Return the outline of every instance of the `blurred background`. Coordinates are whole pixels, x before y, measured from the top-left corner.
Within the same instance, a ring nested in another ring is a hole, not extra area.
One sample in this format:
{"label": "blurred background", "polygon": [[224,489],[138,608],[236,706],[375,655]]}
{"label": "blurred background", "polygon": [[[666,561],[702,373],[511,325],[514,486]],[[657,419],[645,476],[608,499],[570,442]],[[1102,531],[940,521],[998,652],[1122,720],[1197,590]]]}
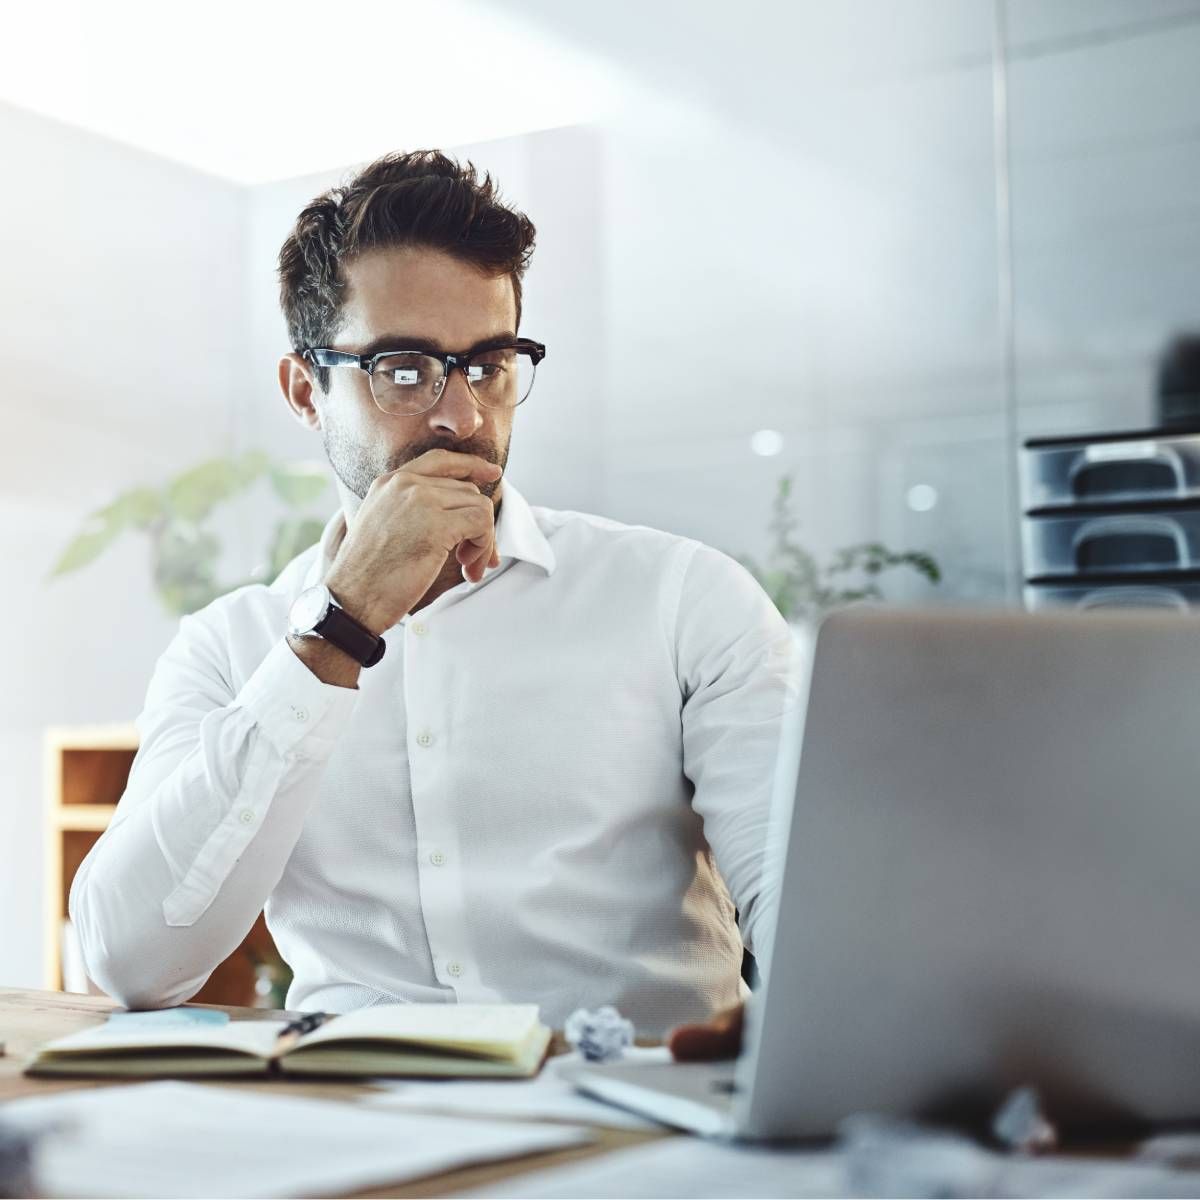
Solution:
{"label": "blurred background", "polygon": [[[129,0],[4,4],[0,83],[3,412],[0,536],[6,632],[0,823],[0,984],[43,987],[54,950],[55,892],[72,864],[46,800],[63,778],[46,730],[128,726],[185,602],[177,580],[203,558],[198,590],[270,575],[272,557],[335,504],[302,464],[321,461],[320,444],[291,421],[274,379],[286,343],[273,275],[278,247],[303,203],[383,151],[440,146],[492,172],[539,229],[521,330],[550,347],[532,396],[517,416],[509,472],[531,502],[662,527],[764,563],[784,477],[792,539],[822,564],[863,543],[930,556],[941,577],[903,563],[877,577],[887,599],[920,604],[1019,604],[1022,586],[1019,446],[1030,437],[1145,429],[1157,423],[1158,363],[1170,338],[1200,328],[1200,0],[742,0],[612,0],[602,5],[515,0],[213,2],[184,8]],[[155,517],[172,503],[186,519],[165,546]]]}

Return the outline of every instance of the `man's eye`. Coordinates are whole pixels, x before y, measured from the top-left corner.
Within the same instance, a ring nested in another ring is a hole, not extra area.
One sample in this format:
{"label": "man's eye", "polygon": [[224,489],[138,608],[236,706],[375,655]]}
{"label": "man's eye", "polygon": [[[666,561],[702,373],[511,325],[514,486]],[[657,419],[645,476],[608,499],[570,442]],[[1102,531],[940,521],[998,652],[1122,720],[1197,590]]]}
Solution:
{"label": "man's eye", "polygon": [[473,364],[468,367],[468,379],[472,382],[482,382],[496,379],[503,374],[504,368],[501,364],[493,363],[485,363],[483,364]]}

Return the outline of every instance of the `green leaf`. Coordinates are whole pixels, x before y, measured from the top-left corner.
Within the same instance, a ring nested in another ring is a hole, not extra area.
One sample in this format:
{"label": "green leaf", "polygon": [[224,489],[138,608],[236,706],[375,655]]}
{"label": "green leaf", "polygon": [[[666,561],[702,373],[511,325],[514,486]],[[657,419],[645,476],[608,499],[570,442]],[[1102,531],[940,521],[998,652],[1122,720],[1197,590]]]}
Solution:
{"label": "green leaf", "polygon": [[81,568],[96,559],[122,532],[122,527],[104,520],[97,514],[92,517],[85,529],[69,543],[50,572],[50,578],[59,576]]}
{"label": "green leaf", "polygon": [[176,519],[167,524],[152,544],[152,559],[155,578],[162,585],[200,581],[211,583],[214,578],[216,562],[220,551],[220,543],[214,535],[196,524]]}
{"label": "green leaf", "polygon": [[269,458],[266,453],[260,450],[252,450],[244,453],[234,464],[234,469],[242,485],[246,486],[255,481],[267,471],[270,465]]}
{"label": "green leaf", "polygon": [[903,556],[904,560],[932,583],[936,584],[940,582],[942,577],[941,571],[937,563],[930,555],[920,552],[911,552]]}
{"label": "green leaf", "polygon": [[323,522],[312,518],[286,518],[278,523],[275,529],[270,552],[269,580],[273,581],[288,563],[301,552],[318,541],[323,531]]}
{"label": "green leaf", "polygon": [[161,494],[155,489],[144,487],[125,492],[97,514],[110,524],[120,529],[129,528],[146,529],[164,513],[164,503]]}
{"label": "green leaf", "polygon": [[324,468],[320,464],[311,462],[294,462],[271,467],[270,472],[271,483],[278,496],[285,502],[295,507],[301,507],[315,501],[325,490],[328,483]]}
{"label": "green leaf", "polygon": [[218,503],[230,497],[246,486],[237,465],[231,460],[223,458],[206,461],[178,476],[167,487],[168,500],[173,513],[185,520],[196,521],[208,515]]}
{"label": "green leaf", "polygon": [[861,589],[849,589],[838,592],[830,592],[826,599],[826,607],[836,607],[868,600],[878,601],[884,599],[881,591],[876,585],[869,585]]}

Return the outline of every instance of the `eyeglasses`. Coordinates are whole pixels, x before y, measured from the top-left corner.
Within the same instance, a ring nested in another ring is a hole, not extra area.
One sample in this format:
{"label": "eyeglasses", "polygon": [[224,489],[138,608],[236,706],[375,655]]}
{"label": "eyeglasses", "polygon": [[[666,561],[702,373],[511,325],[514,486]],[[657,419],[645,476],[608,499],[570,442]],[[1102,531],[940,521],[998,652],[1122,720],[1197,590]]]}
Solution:
{"label": "eyeglasses", "polygon": [[450,371],[457,367],[462,371],[472,395],[482,407],[494,409],[513,409],[527,398],[532,388],[537,366],[546,355],[546,346],[530,339],[521,338],[501,346],[462,354],[436,354],[422,351],[394,350],[367,356],[324,348],[306,349],[301,356],[317,367],[354,366],[367,373],[375,403],[385,413],[399,415],[418,415],[433,408],[445,390]]}

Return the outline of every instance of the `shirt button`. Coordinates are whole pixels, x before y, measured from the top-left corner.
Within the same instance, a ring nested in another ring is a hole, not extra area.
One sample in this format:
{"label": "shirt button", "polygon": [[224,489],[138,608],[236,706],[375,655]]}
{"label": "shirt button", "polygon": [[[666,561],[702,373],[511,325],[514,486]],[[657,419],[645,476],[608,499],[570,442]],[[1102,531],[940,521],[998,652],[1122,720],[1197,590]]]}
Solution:
{"label": "shirt button", "polygon": [[463,971],[463,967],[459,962],[455,961],[449,963],[447,966],[447,971],[449,975],[456,978],[462,975]]}
{"label": "shirt button", "polygon": [[417,743],[422,747],[428,747],[432,745],[434,740],[433,735],[427,731],[423,731],[417,735]]}
{"label": "shirt button", "polygon": [[253,822],[255,818],[255,814],[252,810],[246,809],[239,814],[240,821],[244,824],[249,824]]}
{"label": "shirt button", "polygon": [[435,866],[439,867],[445,864],[446,860],[445,854],[439,850],[434,850],[429,856],[430,862]]}
{"label": "shirt button", "polygon": [[298,722],[305,722],[308,718],[307,710],[301,707],[293,707],[292,711],[295,719]]}
{"label": "shirt button", "polygon": [[410,627],[414,635],[421,637],[427,634],[429,628],[424,623],[416,622]]}

